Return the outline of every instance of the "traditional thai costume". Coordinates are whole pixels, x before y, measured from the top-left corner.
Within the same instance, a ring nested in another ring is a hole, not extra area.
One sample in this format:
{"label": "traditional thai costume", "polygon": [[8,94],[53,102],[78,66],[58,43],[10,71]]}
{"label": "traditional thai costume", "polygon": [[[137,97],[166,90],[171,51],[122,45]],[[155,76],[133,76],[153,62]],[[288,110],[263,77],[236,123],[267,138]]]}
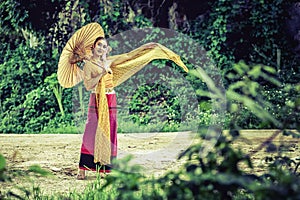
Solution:
{"label": "traditional thai costume", "polygon": [[[85,88],[92,91],[89,101],[87,119],[84,133],[82,142],[80,158],[79,164],[79,168],[85,170],[95,170],[106,173],[110,172],[112,159],[116,158],[117,154],[117,106],[116,95],[114,90],[113,81],[113,73],[108,73],[104,75],[105,71],[104,69],[92,62],[86,61],[83,71],[84,73],[84,79],[83,79]],[[106,154],[110,156],[110,162],[105,162],[105,166],[100,162],[94,162],[95,137],[96,135],[98,124],[98,116],[100,116],[98,112],[107,112],[98,109],[97,98],[100,95],[105,95],[109,114],[109,127],[110,135],[109,140],[105,139],[105,143],[101,145],[107,147],[102,149],[107,151]],[[98,84],[104,84],[105,90],[105,94],[98,94],[96,88]]]}
{"label": "traditional thai costume", "polygon": [[90,95],[90,99],[88,113],[88,117],[84,133],[79,167],[82,169],[90,169],[95,170],[99,164],[100,171],[110,171],[111,160],[117,156],[117,143],[116,100],[116,96],[113,91],[113,88],[118,86],[144,67],[150,62],[155,59],[166,59],[171,60],[187,72],[187,68],[181,60],[179,56],[169,49],[162,45],[157,43],[152,43],[150,48],[144,45],[128,53],[106,57],[113,74],[104,75],[106,72],[90,60],[86,60],[83,71],[77,66],[76,62],[84,60],[89,52],[96,38],[100,36],[104,38],[104,33],[102,27],[96,23],[92,23],[83,27],[79,30],[70,38],[61,55],[57,74],[59,83],[66,88],[72,87],[83,80],[87,90],[95,91]]}

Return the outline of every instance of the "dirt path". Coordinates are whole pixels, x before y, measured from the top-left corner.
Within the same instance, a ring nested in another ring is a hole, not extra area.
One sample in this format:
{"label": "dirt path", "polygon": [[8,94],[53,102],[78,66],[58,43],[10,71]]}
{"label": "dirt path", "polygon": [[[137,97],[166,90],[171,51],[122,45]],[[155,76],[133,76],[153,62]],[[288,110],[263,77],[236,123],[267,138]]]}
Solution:
{"label": "dirt path", "polygon": [[[40,186],[44,194],[63,193],[75,191],[79,192],[84,190],[85,186],[92,182],[96,179],[96,173],[92,172],[87,172],[87,180],[81,181],[76,179],[82,135],[68,134],[36,134],[32,135],[28,134],[0,134],[0,153],[3,154],[7,161],[7,168],[12,172],[16,174],[27,171],[29,166],[36,164],[53,173],[52,177],[31,176],[29,178],[21,174],[11,182],[0,183],[0,192],[4,190],[6,191],[13,188],[18,184],[30,187],[35,186]],[[179,133],[154,133],[118,134],[118,160],[128,155],[133,155],[133,159],[130,164],[139,164],[144,168],[143,172],[147,175],[159,176],[169,170],[178,168],[183,163],[176,160],[178,154],[191,145],[191,143],[197,141],[194,134],[187,132],[181,132]],[[274,133],[274,130],[250,130],[248,131],[243,131],[242,136],[233,146],[238,148],[241,147],[242,151],[246,153],[253,153],[252,160],[256,172],[262,172],[266,165],[263,159],[267,154],[271,156],[271,153],[266,153],[265,149],[255,152],[258,146]],[[276,137],[273,142],[285,149],[284,153],[292,157],[300,157],[299,150],[300,139]]]}
{"label": "dirt path", "polygon": [[[28,170],[29,166],[36,164],[47,170],[51,171],[54,176],[48,177],[30,177],[30,179],[17,178],[11,183],[7,182],[1,183],[0,190],[7,190],[14,187],[14,185],[19,184],[32,187],[32,182],[35,186],[39,186],[45,194],[57,193],[65,193],[71,191],[82,191],[85,186],[96,179],[96,174],[93,172],[87,172],[87,180],[84,181],[76,180],[77,169],[81,144],[82,135],[68,134],[0,134],[0,152],[7,160],[8,169],[17,171],[20,170]],[[167,170],[177,167],[181,164],[176,159],[179,153],[183,151],[193,142],[194,136],[187,132],[182,132],[178,133],[153,133],[121,134],[118,135],[118,159],[130,154],[134,157],[130,164],[140,164],[144,169],[145,174],[157,176],[163,173]]]}

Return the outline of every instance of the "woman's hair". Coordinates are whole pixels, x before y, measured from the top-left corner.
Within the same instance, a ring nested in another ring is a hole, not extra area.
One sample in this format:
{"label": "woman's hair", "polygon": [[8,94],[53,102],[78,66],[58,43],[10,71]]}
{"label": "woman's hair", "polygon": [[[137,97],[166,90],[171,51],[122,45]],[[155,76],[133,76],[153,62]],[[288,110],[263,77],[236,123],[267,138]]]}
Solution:
{"label": "woman's hair", "polygon": [[[100,40],[107,40],[103,37],[97,37],[95,40],[93,45],[92,48],[93,49],[98,41]],[[106,53],[109,53],[112,49],[109,45],[108,47],[108,52]],[[107,42],[108,41],[106,41],[106,42]]]}
{"label": "woman's hair", "polygon": [[105,40],[105,38],[103,37],[97,37],[94,42],[93,45],[94,48],[96,44],[99,40]]}

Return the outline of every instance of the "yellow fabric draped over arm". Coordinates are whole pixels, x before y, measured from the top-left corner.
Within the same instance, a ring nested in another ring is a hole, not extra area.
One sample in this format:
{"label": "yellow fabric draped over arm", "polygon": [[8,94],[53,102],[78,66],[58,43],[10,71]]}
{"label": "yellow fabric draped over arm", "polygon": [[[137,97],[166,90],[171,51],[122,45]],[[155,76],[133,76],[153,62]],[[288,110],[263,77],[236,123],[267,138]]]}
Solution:
{"label": "yellow fabric draped over arm", "polygon": [[180,56],[176,54],[172,51],[166,47],[160,44],[156,43],[152,43],[156,47],[152,48],[146,48],[147,44],[140,47],[128,53],[112,56],[108,58],[112,60],[110,67],[114,74],[113,82],[115,87],[119,85],[125,81],[145,66],[152,61],[156,59],[165,59],[173,61],[185,71],[188,72],[188,68],[184,64],[180,58]]}

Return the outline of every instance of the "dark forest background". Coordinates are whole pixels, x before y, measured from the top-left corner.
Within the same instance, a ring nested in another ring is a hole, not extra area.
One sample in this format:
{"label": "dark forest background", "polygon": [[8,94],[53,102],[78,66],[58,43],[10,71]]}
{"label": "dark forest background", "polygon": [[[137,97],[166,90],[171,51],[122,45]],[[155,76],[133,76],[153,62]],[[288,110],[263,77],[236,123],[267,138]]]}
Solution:
{"label": "dark forest background", "polygon": [[[74,127],[83,125],[85,112],[74,111],[73,99],[86,91],[81,88],[64,89],[59,86],[56,79],[57,63],[63,47],[74,32],[87,23],[97,22],[102,25],[108,39],[125,31],[151,27],[152,29],[142,41],[136,41],[134,37],[126,37],[126,48],[112,42],[113,50],[122,53],[144,43],[155,41],[164,44],[174,44],[168,47],[180,55],[190,69],[196,69],[195,63],[201,64],[201,57],[193,52],[198,47],[204,48],[207,54],[221,74],[221,81],[226,90],[231,84],[249,78],[250,89],[247,96],[260,104],[259,98],[266,100],[272,104],[261,104],[267,110],[278,120],[287,120],[286,116],[295,108],[294,100],[298,97],[300,38],[300,2],[279,0],[271,1],[266,0],[246,1],[232,0],[228,1],[216,0],[205,1],[187,0],[165,1],[148,0],[122,1],[62,0],[5,0],[0,3],[1,22],[0,35],[0,112],[1,118],[0,133],[28,133],[51,132],[78,132]],[[190,116],[182,110],[182,100],[158,82],[133,87],[130,81],[122,87],[117,88],[120,97],[119,106],[127,109],[119,110],[120,122],[119,132],[126,132],[122,124],[131,123],[139,126],[158,127],[159,131],[177,131],[185,128],[180,126],[198,123],[209,126],[213,114],[219,114],[214,110],[212,100],[202,92],[208,89],[206,83],[192,73],[186,74],[180,71],[174,64],[158,60],[144,70],[144,74],[153,68],[161,69],[170,65],[189,81],[196,94],[197,109],[188,105],[196,102],[184,102],[185,110],[194,109]],[[239,128],[277,128],[276,123],[265,123],[244,105],[238,117],[228,111],[222,121],[223,125],[228,128],[233,118]],[[184,37],[170,38],[163,37],[162,30],[154,28],[165,28],[181,34],[195,41],[191,48]],[[300,118],[288,118],[291,128],[296,128],[295,124]],[[134,78],[142,83],[145,78],[141,73]],[[236,69],[247,69],[251,73],[241,72],[237,76]],[[85,97],[80,97],[77,107],[81,106]],[[156,106],[153,112],[146,105]],[[168,81],[176,87],[170,78]],[[143,100],[146,93],[149,98]],[[78,125],[75,118],[82,123]],[[240,93],[244,89],[240,86]],[[126,96],[126,92],[133,95]],[[178,90],[184,90],[182,86]],[[261,91],[259,96],[257,90]]]}

